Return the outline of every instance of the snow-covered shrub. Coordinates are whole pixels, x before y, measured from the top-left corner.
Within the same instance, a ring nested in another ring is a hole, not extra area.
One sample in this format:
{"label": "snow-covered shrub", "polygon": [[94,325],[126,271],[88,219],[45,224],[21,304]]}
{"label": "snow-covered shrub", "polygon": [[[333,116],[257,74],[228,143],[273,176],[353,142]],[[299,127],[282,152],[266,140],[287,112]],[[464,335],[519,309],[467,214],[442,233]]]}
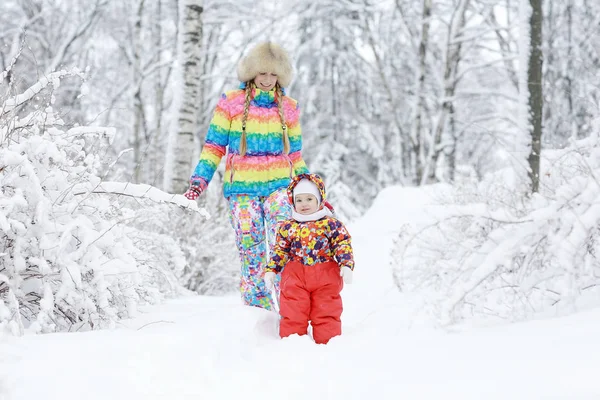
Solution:
{"label": "snow-covered shrub", "polygon": [[505,170],[489,176],[480,183],[445,189],[444,209],[431,210],[437,214],[437,223],[403,232],[398,239],[392,258],[395,262],[395,279],[401,290],[421,294],[428,311],[436,315],[442,324],[455,323],[468,318],[489,318],[505,320],[520,320],[543,314],[563,314],[591,304],[600,305],[600,160],[600,144],[596,135],[573,143],[568,149],[543,152],[543,173],[540,193],[530,197],[522,197],[520,187],[515,189],[510,171]]}
{"label": "snow-covered shrub", "polygon": [[113,326],[116,320],[132,315],[139,303],[155,302],[184,290],[176,282],[186,264],[180,248],[163,235],[150,236],[130,225],[142,211],[124,208],[115,197],[102,194],[102,177],[106,167],[103,156],[114,133],[109,128],[69,127],[52,108],[52,88],[56,89],[64,76],[79,75],[78,71],[61,71],[41,80],[25,92],[0,101],[0,330],[20,334],[26,331],[45,332],[79,329],[91,329]]}
{"label": "snow-covered shrub", "polygon": [[[164,265],[170,262],[175,263],[167,269],[176,271],[178,283],[188,289],[203,295],[219,295],[236,290],[239,279],[239,260],[234,238],[234,232],[228,219],[227,203],[221,194],[219,182],[212,182],[211,187],[201,198],[202,210],[206,211],[210,218],[202,214],[191,212],[184,212],[178,207],[160,205],[145,201],[139,192],[143,192],[143,188],[131,196],[121,196],[120,201],[125,208],[138,209],[137,217],[132,219],[131,226],[135,227],[140,234],[135,240],[136,244],[147,249],[147,256]],[[121,193],[126,190],[111,185],[108,192]],[[179,262],[168,259],[176,251]],[[173,246],[173,251],[164,253],[165,245]],[[128,185],[129,191],[136,186],[142,187],[145,185]],[[160,246],[152,245],[159,242]],[[156,196],[145,196],[151,198]]]}
{"label": "snow-covered shrub", "polygon": [[215,295],[236,292],[238,287],[240,276],[240,264],[239,255],[235,242],[235,233],[230,224],[228,206],[222,195],[222,184],[214,179],[208,192],[203,194],[202,203],[211,216],[210,220],[204,220],[197,223],[192,223],[188,220],[181,221],[179,227],[178,242],[189,261],[184,272],[182,283],[187,288],[200,294]]}

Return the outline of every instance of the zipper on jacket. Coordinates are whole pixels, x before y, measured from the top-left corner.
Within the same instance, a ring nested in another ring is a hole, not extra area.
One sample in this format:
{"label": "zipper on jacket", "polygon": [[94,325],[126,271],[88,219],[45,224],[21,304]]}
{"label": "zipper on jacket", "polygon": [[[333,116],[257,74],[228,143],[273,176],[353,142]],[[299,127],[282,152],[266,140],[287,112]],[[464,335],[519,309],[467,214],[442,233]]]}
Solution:
{"label": "zipper on jacket", "polygon": [[232,154],[232,156],[230,160],[230,177],[229,181],[232,185],[235,172],[234,162],[235,154]]}
{"label": "zipper on jacket", "polygon": [[290,179],[293,178],[293,163],[288,154],[284,155],[285,158],[288,162],[290,169],[289,175]]}

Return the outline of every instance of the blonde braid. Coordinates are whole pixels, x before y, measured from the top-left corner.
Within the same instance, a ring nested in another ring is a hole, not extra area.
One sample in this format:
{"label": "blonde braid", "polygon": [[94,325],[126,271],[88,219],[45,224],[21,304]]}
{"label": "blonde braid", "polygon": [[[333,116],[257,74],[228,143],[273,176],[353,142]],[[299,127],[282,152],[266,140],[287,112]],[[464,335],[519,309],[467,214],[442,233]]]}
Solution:
{"label": "blonde braid", "polygon": [[282,132],[283,136],[282,137],[284,150],[283,151],[285,155],[289,154],[290,150],[290,142],[286,123],[285,118],[283,106],[283,95],[282,90],[279,84],[276,84],[277,102],[278,111],[282,127]]}
{"label": "blonde braid", "polygon": [[239,152],[241,156],[245,156],[247,149],[246,128],[246,124],[249,111],[250,99],[252,90],[254,86],[253,82],[246,82],[245,95],[244,111],[242,119],[242,132],[240,140],[240,147]]}

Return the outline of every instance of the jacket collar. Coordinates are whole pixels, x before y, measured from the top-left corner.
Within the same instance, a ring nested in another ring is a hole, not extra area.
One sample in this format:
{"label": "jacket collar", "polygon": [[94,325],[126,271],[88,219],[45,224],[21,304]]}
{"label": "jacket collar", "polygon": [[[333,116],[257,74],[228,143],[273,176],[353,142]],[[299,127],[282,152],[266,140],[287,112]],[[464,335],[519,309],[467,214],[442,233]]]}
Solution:
{"label": "jacket collar", "polygon": [[324,207],[319,210],[313,213],[308,215],[299,213],[292,209],[292,218],[298,222],[303,222],[316,221],[325,217],[333,217],[332,212],[326,207]]}
{"label": "jacket collar", "polygon": [[258,88],[254,88],[252,95],[252,104],[256,106],[263,107],[272,108],[270,107],[276,106],[275,97],[275,89],[268,91],[264,91]]}
{"label": "jacket collar", "polygon": [[[255,106],[262,107],[271,108],[277,105],[275,97],[276,95],[275,89],[268,91],[264,91],[258,88],[254,87],[252,93],[252,97],[251,104]],[[239,84],[239,89],[245,90],[246,86],[245,81]],[[285,88],[282,88],[282,95],[286,95]]]}

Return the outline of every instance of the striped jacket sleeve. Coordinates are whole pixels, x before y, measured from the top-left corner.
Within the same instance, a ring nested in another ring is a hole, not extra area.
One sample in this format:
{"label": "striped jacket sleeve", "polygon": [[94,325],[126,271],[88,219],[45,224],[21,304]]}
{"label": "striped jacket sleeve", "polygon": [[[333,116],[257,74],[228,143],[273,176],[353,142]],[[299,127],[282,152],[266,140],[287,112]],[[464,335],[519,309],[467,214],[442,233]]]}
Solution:
{"label": "striped jacket sleeve", "polygon": [[190,180],[191,186],[199,186],[201,190],[205,190],[212,178],[223,156],[225,155],[227,146],[229,143],[229,135],[231,124],[231,117],[227,105],[227,94],[223,94],[218,102],[208,129],[205,142],[197,165]]}

